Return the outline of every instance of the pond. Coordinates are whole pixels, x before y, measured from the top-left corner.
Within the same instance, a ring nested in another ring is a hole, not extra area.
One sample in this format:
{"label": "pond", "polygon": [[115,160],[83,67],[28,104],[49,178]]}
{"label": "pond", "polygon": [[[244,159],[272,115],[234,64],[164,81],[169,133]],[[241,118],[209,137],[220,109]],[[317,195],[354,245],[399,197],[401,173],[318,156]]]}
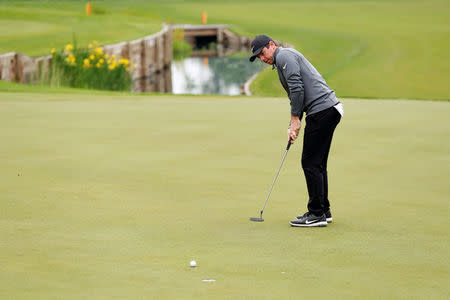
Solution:
{"label": "pond", "polygon": [[171,65],[172,81],[172,92],[175,94],[210,94],[233,95],[239,95],[243,93],[243,87],[247,79],[267,66],[258,60],[255,60],[252,64],[247,57],[213,57],[188,57],[180,61],[173,61]]}

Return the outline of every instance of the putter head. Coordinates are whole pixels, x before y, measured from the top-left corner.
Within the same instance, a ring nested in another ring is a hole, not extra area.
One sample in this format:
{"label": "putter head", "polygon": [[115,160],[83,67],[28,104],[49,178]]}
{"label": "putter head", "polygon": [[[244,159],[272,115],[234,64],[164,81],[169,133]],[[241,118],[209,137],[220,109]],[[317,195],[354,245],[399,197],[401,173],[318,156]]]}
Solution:
{"label": "putter head", "polygon": [[259,219],[258,217],[252,217],[251,216],[250,221],[258,222],[261,222],[265,220],[262,218],[263,210],[261,210]]}

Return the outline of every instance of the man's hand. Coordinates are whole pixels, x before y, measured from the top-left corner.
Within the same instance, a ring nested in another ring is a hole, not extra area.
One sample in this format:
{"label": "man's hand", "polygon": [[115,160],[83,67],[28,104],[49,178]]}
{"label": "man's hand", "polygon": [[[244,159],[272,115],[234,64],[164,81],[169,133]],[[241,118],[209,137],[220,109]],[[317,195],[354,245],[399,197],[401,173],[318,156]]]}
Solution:
{"label": "man's hand", "polygon": [[298,137],[301,126],[301,122],[298,116],[291,116],[291,122],[290,126],[288,130],[288,138],[292,138],[292,144]]}

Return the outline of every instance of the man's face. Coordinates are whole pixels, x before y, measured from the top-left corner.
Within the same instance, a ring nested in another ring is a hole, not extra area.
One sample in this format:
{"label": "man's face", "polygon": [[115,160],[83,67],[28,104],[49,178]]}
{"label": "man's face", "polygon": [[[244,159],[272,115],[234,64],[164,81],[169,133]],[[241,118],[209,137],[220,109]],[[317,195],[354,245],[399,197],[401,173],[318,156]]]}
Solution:
{"label": "man's face", "polygon": [[273,56],[276,49],[276,47],[274,43],[273,42],[269,42],[269,44],[263,48],[261,52],[258,56],[259,59],[264,63],[272,65],[273,63]]}

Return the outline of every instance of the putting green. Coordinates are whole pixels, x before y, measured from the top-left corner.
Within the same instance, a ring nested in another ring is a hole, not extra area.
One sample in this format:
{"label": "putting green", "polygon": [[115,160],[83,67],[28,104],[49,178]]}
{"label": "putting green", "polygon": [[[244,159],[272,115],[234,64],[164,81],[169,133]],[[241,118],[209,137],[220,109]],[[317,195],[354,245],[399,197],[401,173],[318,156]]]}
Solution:
{"label": "putting green", "polygon": [[[322,229],[290,228],[287,221],[305,210],[307,195],[303,176],[300,170],[300,142],[291,148],[264,214],[265,222],[252,223],[247,218],[257,216],[284,151],[289,110],[286,98],[203,97],[142,95],[17,93],[0,93],[0,224],[1,298],[131,298],[190,299],[244,298],[293,299],[312,297],[398,299],[421,298],[448,298],[449,248],[448,202],[450,169],[449,102],[343,100],[346,114],[335,135],[329,163],[330,191],[334,223]],[[190,260],[196,260],[199,267],[189,268]]]}

